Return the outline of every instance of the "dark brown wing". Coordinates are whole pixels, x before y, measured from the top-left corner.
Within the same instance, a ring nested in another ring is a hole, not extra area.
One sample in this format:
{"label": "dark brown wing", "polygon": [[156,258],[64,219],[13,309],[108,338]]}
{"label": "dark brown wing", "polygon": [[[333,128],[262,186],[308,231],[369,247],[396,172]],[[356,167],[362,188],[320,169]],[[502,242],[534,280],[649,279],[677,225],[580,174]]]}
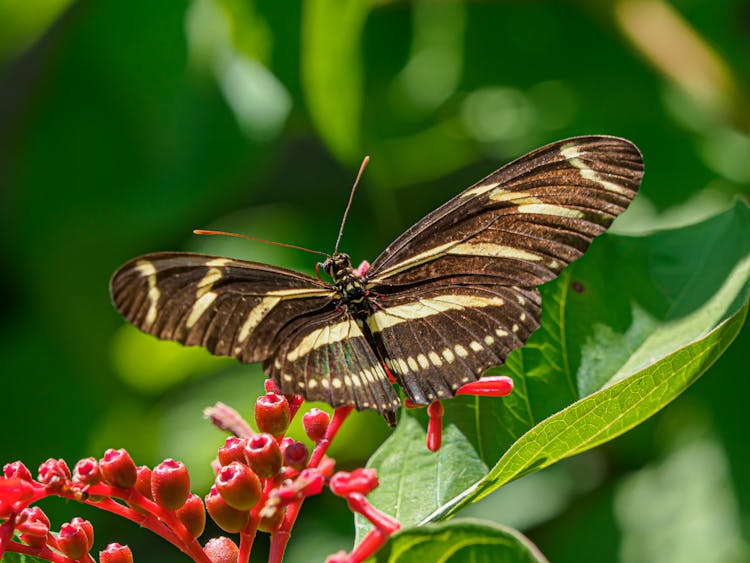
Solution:
{"label": "dark brown wing", "polygon": [[296,272],[263,264],[190,253],[154,253],[137,258],[125,264],[113,276],[109,287],[114,305],[125,318],[143,331],[161,338],[204,347],[214,354],[235,357],[244,362],[261,361],[273,353],[278,335],[291,320],[312,315],[329,307],[336,291],[333,287]]}
{"label": "dark brown wing", "polygon": [[[488,176],[416,223],[382,253],[367,272],[367,286],[377,307],[369,323],[383,354],[397,365],[390,369],[401,382],[412,401],[452,392],[467,377],[474,380],[488,367],[501,364],[511,350],[521,346],[539,323],[541,310],[536,286],[557,277],[564,267],[584,253],[595,236],[604,232],[618,214],[624,211],[638,191],[643,171],[642,155],[630,141],[614,137],[595,136],[563,140],[533,151]],[[449,310],[432,313],[424,301],[437,295],[445,298],[460,297]],[[441,347],[452,350],[453,362],[431,362],[430,357],[440,357]],[[394,322],[398,314],[405,320]],[[509,334],[497,337],[497,331]]]}
{"label": "dark brown wing", "polygon": [[380,362],[366,339],[358,322],[345,311],[335,309],[314,318],[295,320],[285,332],[274,357],[266,360],[263,367],[279,384],[284,393],[305,395],[305,399],[323,401],[335,407],[354,404],[359,410],[366,409],[377,410],[391,422],[396,418],[388,414],[397,412],[401,403]]}
{"label": "dark brown wing", "polygon": [[141,330],[161,338],[204,347],[214,354],[234,357],[244,362],[264,361],[264,368],[285,393],[302,394],[307,400],[319,400],[335,406],[351,405],[361,409],[376,410],[391,420],[400,403],[382,367],[358,326],[335,301],[338,294],[333,286],[296,272],[263,264],[189,253],[155,253],[136,258],[123,266],[114,275],[110,285],[112,300],[123,316]]}

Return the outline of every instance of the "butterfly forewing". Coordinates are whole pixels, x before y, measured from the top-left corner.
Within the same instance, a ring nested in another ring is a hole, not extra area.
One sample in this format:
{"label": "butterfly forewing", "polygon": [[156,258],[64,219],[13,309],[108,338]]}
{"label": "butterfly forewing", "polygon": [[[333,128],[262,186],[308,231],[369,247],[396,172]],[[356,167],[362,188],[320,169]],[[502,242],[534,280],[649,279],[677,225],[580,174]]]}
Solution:
{"label": "butterfly forewing", "polygon": [[[452,199],[411,227],[376,259],[367,273],[367,285],[377,309],[370,320],[380,353],[390,360],[391,370],[411,400],[422,403],[455,393],[458,385],[476,379],[486,368],[502,364],[510,351],[523,345],[539,324],[541,315],[540,300],[535,286],[555,278],[565,266],[582,255],[596,236],[602,233],[629,204],[637,192],[643,172],[642,158],[637,148],[627,140],[611,137],[580,137],[557,142],[537,150],[505,166]],[[454,305],[437,312],[442,306],[424,297],[422,290],[429,286],[440,292],[444,300],[454,299]],[[403,318],[398,322],[388,311],[398,312]]]}
{"label": "butterfly forewing", "polygon": [[278,335],[295,319],[331,309],[335,288],[293,271],[262,264],[198,254],[178,253],[156,253],[143,256],[126,264],[115,273],[111,282],[111,295],[116,308],[138,328],[159,338],[173,340],[189,345],[199,345],[218,355],[233,356],[245,362],[260,361],[272,354],[277,346]]}
{"label": "butterfly forewing", "polygon": [[548,281],[558,275],[564,266],[582,255],[594,237],[602,233],[627,206],[637,192],[643,171],[641,154],[631,142],[614,137],[580,137],[557,142],[530,153],[495,172],[428,215],[408,230],[386,249],[371,266],[368,276],[370,286],[410,284],[452,272],[462,272],[495,277],[498,283],[530,287]]}

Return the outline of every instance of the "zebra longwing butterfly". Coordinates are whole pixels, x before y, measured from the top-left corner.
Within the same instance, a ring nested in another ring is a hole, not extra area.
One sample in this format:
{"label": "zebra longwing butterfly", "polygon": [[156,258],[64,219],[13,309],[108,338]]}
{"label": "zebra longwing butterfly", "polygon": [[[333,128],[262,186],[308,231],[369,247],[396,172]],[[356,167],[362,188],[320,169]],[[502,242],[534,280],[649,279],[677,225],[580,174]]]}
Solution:
{"label": "zebra longwing butterfly", "polygon": [[148,254],[126,263],[113,276],[110,287],[113,303],[123,316],[141,330],[161,338],[204,347],[214,354],[234,357],[243,362],[263,362],[263,368],[285,394],[299,394],[310,400],[376,410],[392,424],[401,402],[390,381],[389,372],[412,402],[422,404],[453,396],[461,385],[479,378],[488,367],[501,365],[512,350],[522,346],[540,323],[541,301],[537,286],[558,276],[564,267],[581,256],[592,242],[629,204],[638,191],[643,171],[642,157],[636,146],[624,139],[606,136],[587,136],[558,141],[527,154],[481,180],[423,218],[390,244],[362,276],[353,269],[349,255],[335,251],[320,264],[332,283],[276,266],[199,254],[168,252]]}

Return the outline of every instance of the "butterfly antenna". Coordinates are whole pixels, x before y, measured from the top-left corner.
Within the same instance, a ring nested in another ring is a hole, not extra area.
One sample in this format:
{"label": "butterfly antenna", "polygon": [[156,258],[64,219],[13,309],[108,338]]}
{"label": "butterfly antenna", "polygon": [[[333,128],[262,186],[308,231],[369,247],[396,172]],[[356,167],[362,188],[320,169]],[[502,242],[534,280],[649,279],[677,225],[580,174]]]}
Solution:
{"label": "butterfly antenna", "polygon": [[323,252],[314,250],[291,244],[277,242],[241,234],[222,231],[196,229],[192,232],[197,235],[221,235],[245,239],[257,242],[304,251],[312,254],[316,254],[328,257],[329,255]]}
{"label": "butterfly antenna", "polygon": [[343,216],[334,251],[334,255],[338,252],[339,243],[341,239],[346,221],[353,199],[355,191],[363,172],[367,165],[369,161],[369,156],[365,156],[361,165],[353,186],[351,191],[349,200]]}

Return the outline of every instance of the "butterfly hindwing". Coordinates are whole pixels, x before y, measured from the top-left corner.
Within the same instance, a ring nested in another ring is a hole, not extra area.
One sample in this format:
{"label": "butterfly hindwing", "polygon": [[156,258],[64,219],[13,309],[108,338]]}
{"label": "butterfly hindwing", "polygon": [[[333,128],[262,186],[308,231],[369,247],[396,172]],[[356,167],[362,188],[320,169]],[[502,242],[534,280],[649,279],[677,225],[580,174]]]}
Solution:
{"label": "butterfly hindwing", "polygon": [[315,316],[297,324],[296,328],[286,331],[274,357],[265,361],[264,368],[279,384],[283,393],[304,395],[308,400],[323,401],[333,406],[352,405],[360,409],[373,409],[383,413],[396,411],[400,405],[400,401],[372,347],[365,337],[358,322],[348,314],[343,314],[337,310],[332,310],[328,314]]}

